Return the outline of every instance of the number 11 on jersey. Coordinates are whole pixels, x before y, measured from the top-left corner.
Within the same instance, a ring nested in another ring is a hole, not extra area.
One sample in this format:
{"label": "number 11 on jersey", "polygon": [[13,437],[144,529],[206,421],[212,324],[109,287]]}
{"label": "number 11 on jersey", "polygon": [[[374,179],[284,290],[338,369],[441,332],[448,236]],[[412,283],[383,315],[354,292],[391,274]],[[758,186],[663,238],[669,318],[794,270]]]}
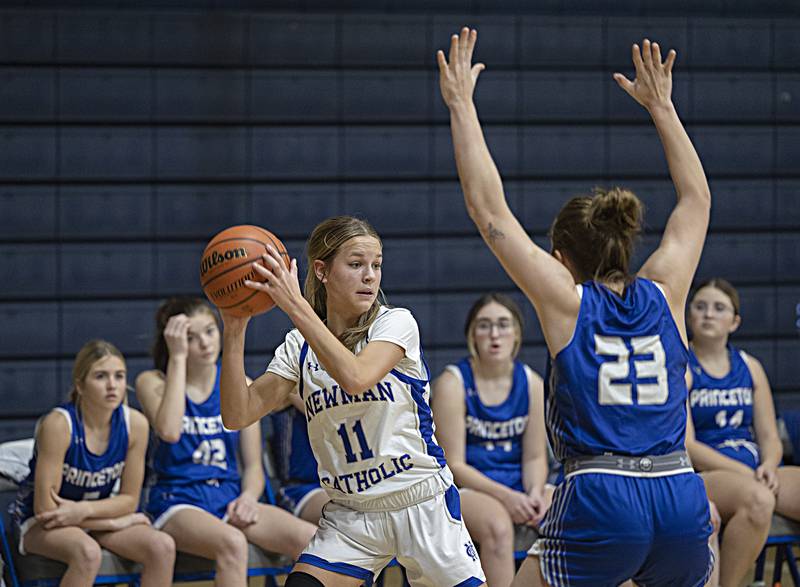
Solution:
{"label": "number 11 on jersey", "polygon": [[360,452],[360,458],[354,453],[345,422],[341,424],[337,431],[343,442],[347,463],[353,463],[359,460],[373,458],[374,454],[368,445],[364,431],[360,419],[352,425],[352,430],[358,441]]}

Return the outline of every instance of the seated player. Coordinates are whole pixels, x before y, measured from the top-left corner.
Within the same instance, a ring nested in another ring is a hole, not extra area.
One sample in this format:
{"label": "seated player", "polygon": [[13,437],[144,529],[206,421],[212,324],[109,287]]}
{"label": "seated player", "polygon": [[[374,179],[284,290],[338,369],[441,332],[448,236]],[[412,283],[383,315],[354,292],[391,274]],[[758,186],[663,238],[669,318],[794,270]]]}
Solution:
{"label": "seated player", "polygon": [[60,584],[92,586],[101,564],[101,547],[143,565],[141,580],[143,587],[171,585],[175,554],[175,543],[170,536],[151,527],[147,516],[137,512],[143,480],[148,433],[147,421],[141,413],[125,405],[127,386],[127,372],[124,357],[110,342],[94,340],[85,344],[77,354],[72,369],[72,386],[68,401],[45,415],[37,428],[35,446],[28,477],[21,484],[13,510],[14,522],[19,532],[19,550],[21,554],[33,553],[63,562],[68,566]]}
{"label": "seated player", "polygon": [[[178,550],[216,561],[215,585],[246,586],[248,541],[270,551],[297,557],[314,534],[316,526],[296,518],[279,508],[259,503],[265,482],[262,464],[260,423],[255,422],[240,433],[224,429],[220,413],[219,378],[220,333],[215,313],[203,300],[192,298],[174,298],[163,303],[156,314],[157,334],[153,352],[156,369],[140,374],[136,382],[137,396],[159,439],[152,462],[157,478],[149,492],[147,510],[154,519],[154,525],[174,538]],[[239,474],[237,455],[240,446],[243,475]]]}
{"label": "seated player", "polygon": [[470,355],[454,365],[449,365],[434,383],[432,404],[437,434],[462,495],[462,512],[470,533],[479,544],[482,563],[489,587],[508,587],[514,578],[514,524],[537,525],[544,515],[549,501],[544,488],[548,472],[542,379],[528,366],[515,359],[521,345],[522,333],[522,314],[515,302],[503,294],[491,293],[478,298],[468,313],[465,330]]}

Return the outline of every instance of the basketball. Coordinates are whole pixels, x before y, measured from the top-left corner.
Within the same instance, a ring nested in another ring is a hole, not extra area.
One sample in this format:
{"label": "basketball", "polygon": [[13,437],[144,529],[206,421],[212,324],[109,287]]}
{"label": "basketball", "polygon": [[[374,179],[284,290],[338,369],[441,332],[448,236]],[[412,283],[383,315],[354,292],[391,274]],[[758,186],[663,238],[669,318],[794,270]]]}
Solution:
{"label": "basketball", "polygon": [[203,291],[209,300],[220,309],[239,317],[252,316],[265,312],[274,306],[274,302],[268,294],[248,288],[244,283],[246,280],[264,282],[262,276],[253,269],[252,263],[260,259],[267,251],[267,244],[271,245],[283,258],[288,269],[290,265],[290,258],[283,243],[272,233],[262,228],[251,225],[237,225],[226,229],[214,236],[206,247],[201,258],[200,269],[200,280]]}

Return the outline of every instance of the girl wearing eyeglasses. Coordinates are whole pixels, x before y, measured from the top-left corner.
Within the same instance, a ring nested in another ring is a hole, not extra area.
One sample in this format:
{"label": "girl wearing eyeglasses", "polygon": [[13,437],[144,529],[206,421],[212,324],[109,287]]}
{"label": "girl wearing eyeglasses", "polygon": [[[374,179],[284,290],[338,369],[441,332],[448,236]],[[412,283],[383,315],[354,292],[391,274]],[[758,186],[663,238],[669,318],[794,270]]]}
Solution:
{"label": "girl wearing eyeglasses", "polygon": [[688,322],[692,335],[688,380],[691,414],[687,447],[695,467],[701,472],[709,498],[716,504],[725,527],[720,556],[720,585],[739,584],[758,555],[768,534],[773,511],[800,520],[800,467],[779,467],[782,457],[782,448],[778,433],[770,386],[760,361],[730,344],[729,338],[741,324],[739,295],[734,287],[725,279],[715,278],[699,285],[689,304]]}
{"label": "girl wearing eyeglasses", "polygon": [[479,544],[483,568],[490,587],[508,587],[514,578],[514,524],[536,526],[541,520],[550,502],[544,486],[548,472],[544,413],[543,380],[532,369],[515,358],[521,346],[523,320],[521,310],[511,298],[499,293],[488,293],[474,303],[467,316],[465,331],[469,355],[454,365],[448,365],[434,383],[432,405],[437,435],[462,496],[462,511],[468,530]]}

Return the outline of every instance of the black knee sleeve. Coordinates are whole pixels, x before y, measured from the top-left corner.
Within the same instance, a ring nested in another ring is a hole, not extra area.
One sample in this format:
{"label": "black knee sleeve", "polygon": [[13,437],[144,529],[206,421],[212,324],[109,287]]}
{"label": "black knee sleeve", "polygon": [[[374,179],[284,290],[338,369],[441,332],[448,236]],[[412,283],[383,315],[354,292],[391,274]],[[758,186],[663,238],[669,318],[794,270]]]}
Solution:
{"label": "black knee sleeve", "polygon": [[294,571],[289,574],[284,587],[324,587],[324,584],[316,578],[307,573]]}

